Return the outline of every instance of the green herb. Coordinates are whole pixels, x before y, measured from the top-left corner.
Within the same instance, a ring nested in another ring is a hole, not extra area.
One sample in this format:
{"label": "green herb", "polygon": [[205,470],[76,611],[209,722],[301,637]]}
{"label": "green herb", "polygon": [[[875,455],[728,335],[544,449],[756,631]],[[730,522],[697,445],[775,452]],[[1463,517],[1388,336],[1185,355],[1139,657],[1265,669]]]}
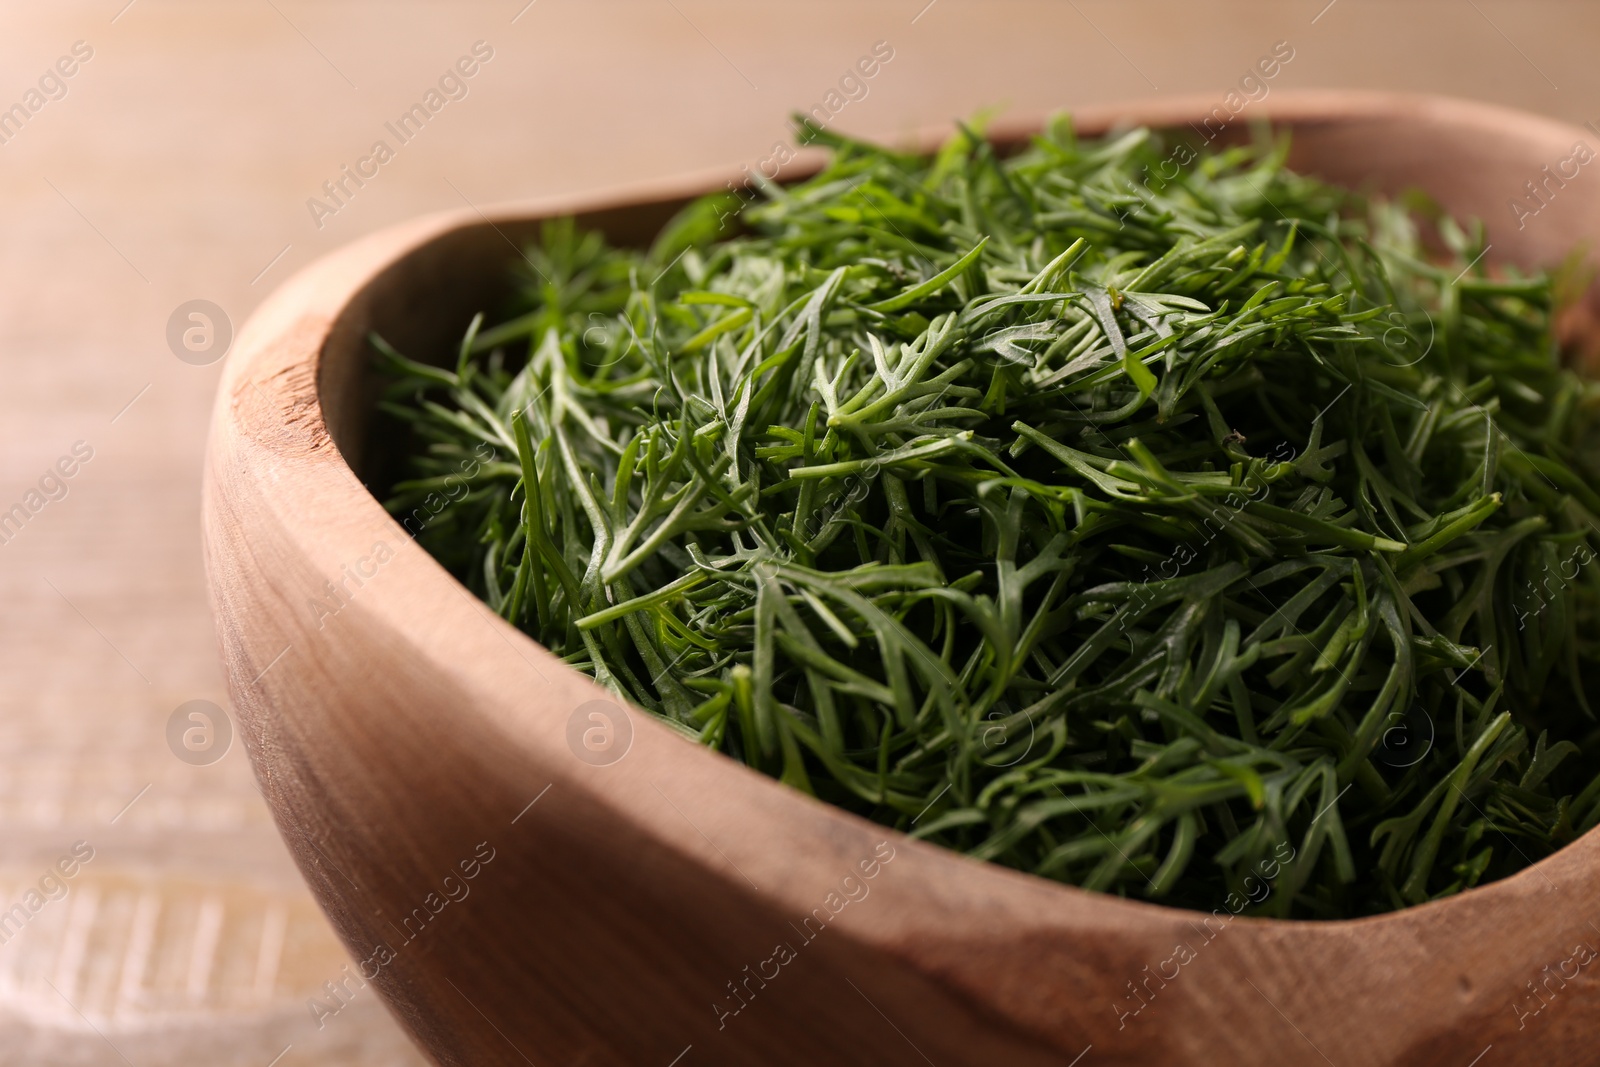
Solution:
{"label": "green herb", "polygon": [[[1504,876],[1550,853],[1600,821],[1593,698],[1600,583],[1595,456],[1598,389],[1562,366],[1551,328],[1559,278],[1487,275],[1482,236],[1432,212],[1362,199],[1286,171],[1283,142],[1200,155],[1171,180],[1168,146],[1146,129],[1083,143],[1063,119],[1010,159],[965,129],[931,159],[817,134],[835,153],[824,171],[744,212],[741,236],[718,233],[725,199],[694,204],[646,251],[615,248],[564,221],[529,250],[524,303],[504,325],[472,330],[444,368],[410,361],[376,340],[392,376],[386,406],[418,444],[391,507],[492,608],[579,669],[696,740],[829,801],[970,855],[1098,890],[1212,909],[1232,892],[1266,915],[1333,918],[1401,908]],[[454,492],[466,458],[495,452]]]}

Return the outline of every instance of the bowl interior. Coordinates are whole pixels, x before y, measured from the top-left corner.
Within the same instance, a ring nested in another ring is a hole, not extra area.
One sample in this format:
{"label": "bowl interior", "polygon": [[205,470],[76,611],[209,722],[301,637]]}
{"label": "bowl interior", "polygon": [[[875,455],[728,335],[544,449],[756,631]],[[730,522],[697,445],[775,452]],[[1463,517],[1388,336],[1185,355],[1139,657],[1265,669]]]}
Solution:
{"label": "bowl interior", "polygon": [[[411,442],[408,428],[374,410],[381,385],[370,358],[369,335],[376,332],[405,355],[418,360],[438,362],[458,344],[473,316],[483,311],[492,323],[514,294],[516,269],[523,259],[521,248],[538,238],[541,219],[509,217],[456,229],[403,257],[377,277],[335,322],[323,354],[319,391],[329,433],[353,471],[380,499],[397,478]],[[603,233],[608,241],[625,246],[645,246],[691,197],[670,197],[577,213],[578,226]]]}

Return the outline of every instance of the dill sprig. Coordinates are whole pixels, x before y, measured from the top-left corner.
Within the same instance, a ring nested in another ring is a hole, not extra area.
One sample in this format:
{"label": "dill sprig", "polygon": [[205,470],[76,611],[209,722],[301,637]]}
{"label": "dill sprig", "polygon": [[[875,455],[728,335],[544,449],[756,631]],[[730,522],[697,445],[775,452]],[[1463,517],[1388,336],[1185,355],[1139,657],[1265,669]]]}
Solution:
{"label": "dill sprig", "polygon": [[453,357],[414,362],[375,338],[391,377],[385,404],[416,445],[389,505],[398,516],[428,515],[418,539],[500,614],[601,684],[698,741],[824,799],[960,852],[1092,889],[1212,909],[1229,893],[1247,894],[1259,914],[1337,918],[1405,907],[1501,877],[1553,851],[1600,820],[1593,698],[1597,598],[1594,386],[1562,365],[1552,330],[1558,280],[1483,269],[1483,235],[1428,210],[1364,199],[1287,171],[1282,140],[1203,154],[1171,179],[1167,145],[1148,129],[1081,143],[1063,118],[1009,159],[968,129],[926,158],[810,131],[834,151],[823,171],[743,212],[740,235],[719,233],[726,202],[696,202],[646,250],[617,248],[565,221],[546,225],[513,316],[485,330],[477,319]]}

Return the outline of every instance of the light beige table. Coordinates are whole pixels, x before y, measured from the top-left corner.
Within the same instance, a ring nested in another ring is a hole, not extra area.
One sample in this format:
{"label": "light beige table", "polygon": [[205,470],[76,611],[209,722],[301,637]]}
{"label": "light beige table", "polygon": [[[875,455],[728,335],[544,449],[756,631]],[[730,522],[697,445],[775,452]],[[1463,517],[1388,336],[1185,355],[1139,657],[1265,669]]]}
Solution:
{"label": "light beige table", "polygon": [[[737,4],[710,0],[497,0],[493,3],[124,2],[0,4],[0,110],[20,102],[62,55],[90,52],[25,121],[0,126],[0,516],[19,503],[77,442],[94,453],[0,548],[0,937],[8,908],[20,903],[29,921],[0,947],[0,1064],[419,1064],[372,991],[351,980],[336,1000],[324,984],[346,980],[345,955],[302,888],[262,804],[240,747],[205,767],[174,758],[164,732],[173,709],[192,698],[226,703],[205,599],[198,530],[199,463],[217,368],[177,360],[164,336],[172,309],[193,297],[217,302],[237,326],[268,290],[315,256],[373,229],[417,213],[767,158],[791,111],[819,103],[878,41],[894,55],[832,118],[834,128],[882,138],[993,106],[1024,110],[1174,92],[1225,93],[1280,40],[1294,53],[1267,89],[1345,86],[1433,91],[1494,100],[1580,122],[1600,116],[1600,9],[1571,2],[1296,0],[1250,3],[925,0]],[[479,40],[493,55],[406,144],[385,131]],[[359,188],[347,179],[336,213],[307,207],[381,138],[395,151]],[[77,841],[94,850],[59,900],[26,896]]]}

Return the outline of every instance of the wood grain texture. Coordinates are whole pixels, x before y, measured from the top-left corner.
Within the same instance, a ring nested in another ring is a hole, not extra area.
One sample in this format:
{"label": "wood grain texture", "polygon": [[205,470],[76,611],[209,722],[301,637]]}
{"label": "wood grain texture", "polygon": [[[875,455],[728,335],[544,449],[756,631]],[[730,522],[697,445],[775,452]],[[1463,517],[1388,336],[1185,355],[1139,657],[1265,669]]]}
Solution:
{"label": "wood grain texture", "polygon": [[[423,552],[360,485],[365,437],[364,338],[374,328],[406,350],[456,335],[517,256],[513,245],[541,218],[575,211],[617,231],[649,229],[665,205],[721,184],[722,174],[426,218],[375,234],[310,266],[271,297],[243,330],[218,396],[205,485],[204,523],[212,593],[234,702],[267,799],[313,891],[357,959],[382,959],[373,979],[415,1038],[443,1064],[667,1063],[688,1048],[698,1064],[1064,1064],[1092,1046],[1093,1064],[1466,1064],[1491,1044],[1498,1064],[1592,1064],[1597,984],[1581,967],[1536,1018],[1513,1010],[1600,918],[1600,836],[1593,834],[1514,877],[1442,902],[1360,921],[1317,923],[1232,918],[1118,900],[968,860],[826,806],[680,738],[642,712],[631,714],[632,748],[609,766],[586,763],[568,737],[574,711],[607,694],[490,613]],[[1392,192],[1421,186],[1453,213],[1486,218],[1495,262],[1547,263],[1600,236],[1600,189],[1557,197],[1533,226],[1508,226],[1504,202],[1546,163],[1565,158],[1584,131],[1529,115],[1444,99],[1339,93],[1279,94],[1259,110],[1294,131],[1294,165],[1332,180]],[[1079,111],[1079,128],[1092,133],[1126,121],[1186,128],[1213,104],[1192,98]],[[311,598],[381,544],[385,558],[328,619]],[[863,899],[839,905],[843,878],[878,857]],[[1021,119],[995,129],[1000,140],[1020,138],[1036,125]],[[491,852],[468,885],[461,862]]]}
{"label": "wood grain texture", "polygon": [[[168,714],[189,698],[226,702],[200,562],[199,485],[207,424],[222,365],[189,367],[167,351],[166,318],[181,300],[208,297],[240,323],[268,290],[319,255],[386,225],[438,209],[556,194],[764,158],[792,110],[813,105],[875,40],[892,42],[896,59],[836,120],[840,130],[883,138],[992,106],[1028,113],[1163,92],[1222,96],[1277,39],[1297,49],[1271,91],[1331,85],[1444,92],[1522,107],[1578,123],[1600,116],[1600,66],[1591,61],[1600,8],[1563,0],[1337,0],[1140,0],[965,0],[746,4],[731,0],[612,0],[590,4],[513,0],[237,0],[59,0],[0,5],[0,104],[9,106],[77,39],[93,45],[96,57],[0,153],[0,505],[9,508],[76,439],[93,444],[97,456],[0,556],[0,902],[8,906],[70,842],[84,838],[98,850],[80,885],[100,891],[92,922],[52,904],[22,937],[0,947],[0,1066],[205,1064],[215,1067],[334,1065],[412,1067],[422,1062],[369,988],[320,1029],[306,1002],[351,961],[314,906],[259,795],[240,746],[209,768],[179,764],[162,739]],[[475,39],[497,48],[485,74],[336,217],[317,229],[304,203]],[[263,914],[280,904],[291,917],[279,984],[267,999],[237,1000],[239,960],[260,955]],[[187,993],[204,899],[214,893],[225,903],[212,983],[197,1001]],[[139,901],[153,892],[162,902],[148,956],[150,984],[117,1007],[136,941]],[[1138,1018],[1139,1027],[1175,1025],[1160,1002]],[[1529,1029],[1572,1013],[1564,993]],[[70,978],[81,1014],[50,989]],[[762,1024],[756,1008],[736,1022]]]}

